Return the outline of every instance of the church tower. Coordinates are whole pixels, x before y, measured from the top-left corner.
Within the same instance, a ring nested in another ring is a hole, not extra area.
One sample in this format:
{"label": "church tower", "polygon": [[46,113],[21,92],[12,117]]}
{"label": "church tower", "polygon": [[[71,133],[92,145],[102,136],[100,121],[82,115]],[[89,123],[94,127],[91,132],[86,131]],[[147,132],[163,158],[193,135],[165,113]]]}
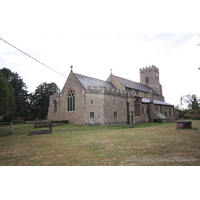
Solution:
{"label": "church tower", "polygon": [[162,94],[162,86],[159,81],[159,69],[153,65],[145,68],[141,68],[140,71],[140,83],[143,84],[147,85],[151,88],[156,92],[159,94],[159,98],[164,101],[164,96]]}

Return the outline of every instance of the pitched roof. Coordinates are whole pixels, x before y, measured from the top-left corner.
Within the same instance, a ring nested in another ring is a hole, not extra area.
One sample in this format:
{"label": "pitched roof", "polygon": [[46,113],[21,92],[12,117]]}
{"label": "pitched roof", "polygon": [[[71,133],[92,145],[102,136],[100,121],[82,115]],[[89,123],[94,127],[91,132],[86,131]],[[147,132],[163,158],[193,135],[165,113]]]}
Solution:
{"label": "pitched roof", "polygon": [[[160,100],[153,100],[154,102],[154,104],[163,105],[173,106],[173,105]],[[142,103],[150,103],[150,99],[146,98],[142,98]]]}
{"label": "pitched roof", "polygon": [[125,87],[141,91],[148,92],[149,94],[150,90],[152,90],[154,94],[159,94],[157,93],[152,89],[148,86],[140,83],[136,82],[126,79],[119,77],[114,75],[114,77],[118,79],[124,86],[125,84]]}
{"label": "pitched roof", "polygon": [[109,88],[114,89],[116,89],[114,85],[112,83],[105,81],[94,78],[93,78],[86,76],[74,73],[74,74],[86,90],[88,86],[93,86],[91,87],[95,86],[99,87],[100,86]]}

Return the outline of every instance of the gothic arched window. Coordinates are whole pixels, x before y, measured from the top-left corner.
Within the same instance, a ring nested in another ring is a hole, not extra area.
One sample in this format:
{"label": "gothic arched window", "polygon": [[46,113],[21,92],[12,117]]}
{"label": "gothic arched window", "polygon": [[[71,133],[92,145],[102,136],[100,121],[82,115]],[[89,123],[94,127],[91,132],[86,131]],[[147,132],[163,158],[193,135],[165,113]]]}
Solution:
{"label": "gothic arched window", "polygon": [[68,105],[67,103],[68,106],[68,109],[66,110],[71,111],[75,111],[75,94],[74,90],[70,89],[69,88],[68,94],[68,98],[67,96],[68,101]]}
{"label": "gothic arched window", "polygon": [[135,111],[135,116],[140,116],[140,102],[137,98],[137,101],[136,99],[134,103]]}
{"label": "gothic arched window", "polygon": [[57,101],[55,100],[53,101],[54,107],[54,113],[57,113]]}

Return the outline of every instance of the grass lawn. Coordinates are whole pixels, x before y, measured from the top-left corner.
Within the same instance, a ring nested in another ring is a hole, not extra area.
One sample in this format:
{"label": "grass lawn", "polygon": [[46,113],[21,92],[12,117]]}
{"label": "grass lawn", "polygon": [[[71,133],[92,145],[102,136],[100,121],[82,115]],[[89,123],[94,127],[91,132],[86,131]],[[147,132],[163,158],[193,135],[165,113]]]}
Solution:
{"label": "grass lawn", "polygon": [[189,129],[185,130],[181,129],[176,129],[176,123],[159,123],[139,124],[134,127],[136,128],[125,128],[121,125],[104,127],[99,126],[83,125],[79,126],[69,124],[62,126],[53,127],[53,133],[43,135],[27,136],[28,129],[35,130],[40,130],[32,127],[34,126],[31,124],[22,124],[13,126],[13,134],[8,134],[9,130],[2,130],[9,127],[0,126],[0,166],[58,166],[112,166],[162,166],[160,165],[172,166],[176,165],[183,166],[192,165],[199,166],[200,164],[200,120],[193,120],[192,125],[198,128],[199,130],[193,130]]}

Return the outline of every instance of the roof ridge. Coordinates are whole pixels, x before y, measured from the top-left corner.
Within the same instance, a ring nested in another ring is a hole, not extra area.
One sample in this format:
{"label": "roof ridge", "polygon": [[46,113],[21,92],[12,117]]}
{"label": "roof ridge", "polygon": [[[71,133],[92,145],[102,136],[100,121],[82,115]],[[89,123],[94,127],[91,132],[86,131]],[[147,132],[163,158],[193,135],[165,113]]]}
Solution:
{"label": "roof ridge", "polygon": [[[157,92],[152,89],[152,88],[145,84],[143,84],[139,82],[137,82],[124,78],[114,75],[113,74],[114,77],[122,79],[126,81],[129,81],[135,84],[136,84],[146,87],[150,90],[152,90],[154,94],[159,94]],[[132,88],[138,90],[140,89]],[[121,82],[119,79],[118,80]],[[126,87],[127,87],[127,86],[126,85]]]}
{"label": "roof ridge", "polygon": [[73,74],[78,75],[86,77],[93,79],[99,80],[101,81],[108,82],[97,78],[95,78],[88,76],[76,73]]}
{"label": "roof ridge", "polygon": [[89,87],[91,83],[91,86],[95,86],[99,87],[101,86],[109,88],[113,88],[116,89],[116,87],[110,82],[95,78],[84,75],[79,74],[75,73],[73,73],[74,75],[79,81],[84,88],[87,89],[88,85]]}
{"label": "roof ridge", "polygon": [[114,75],[113,76],[127,80],[133,82],[138,83],[140,82],[133,81],[129,79],[121,77]]}
{"label": "roof ridge", "polygon": [[142,85],[147,86],[150,88],[148,85],[143,84],[139,82],[138,82],[128,79],[121,77],[113,75],[116,77],[118,77],[132,82],[137,83]]}

